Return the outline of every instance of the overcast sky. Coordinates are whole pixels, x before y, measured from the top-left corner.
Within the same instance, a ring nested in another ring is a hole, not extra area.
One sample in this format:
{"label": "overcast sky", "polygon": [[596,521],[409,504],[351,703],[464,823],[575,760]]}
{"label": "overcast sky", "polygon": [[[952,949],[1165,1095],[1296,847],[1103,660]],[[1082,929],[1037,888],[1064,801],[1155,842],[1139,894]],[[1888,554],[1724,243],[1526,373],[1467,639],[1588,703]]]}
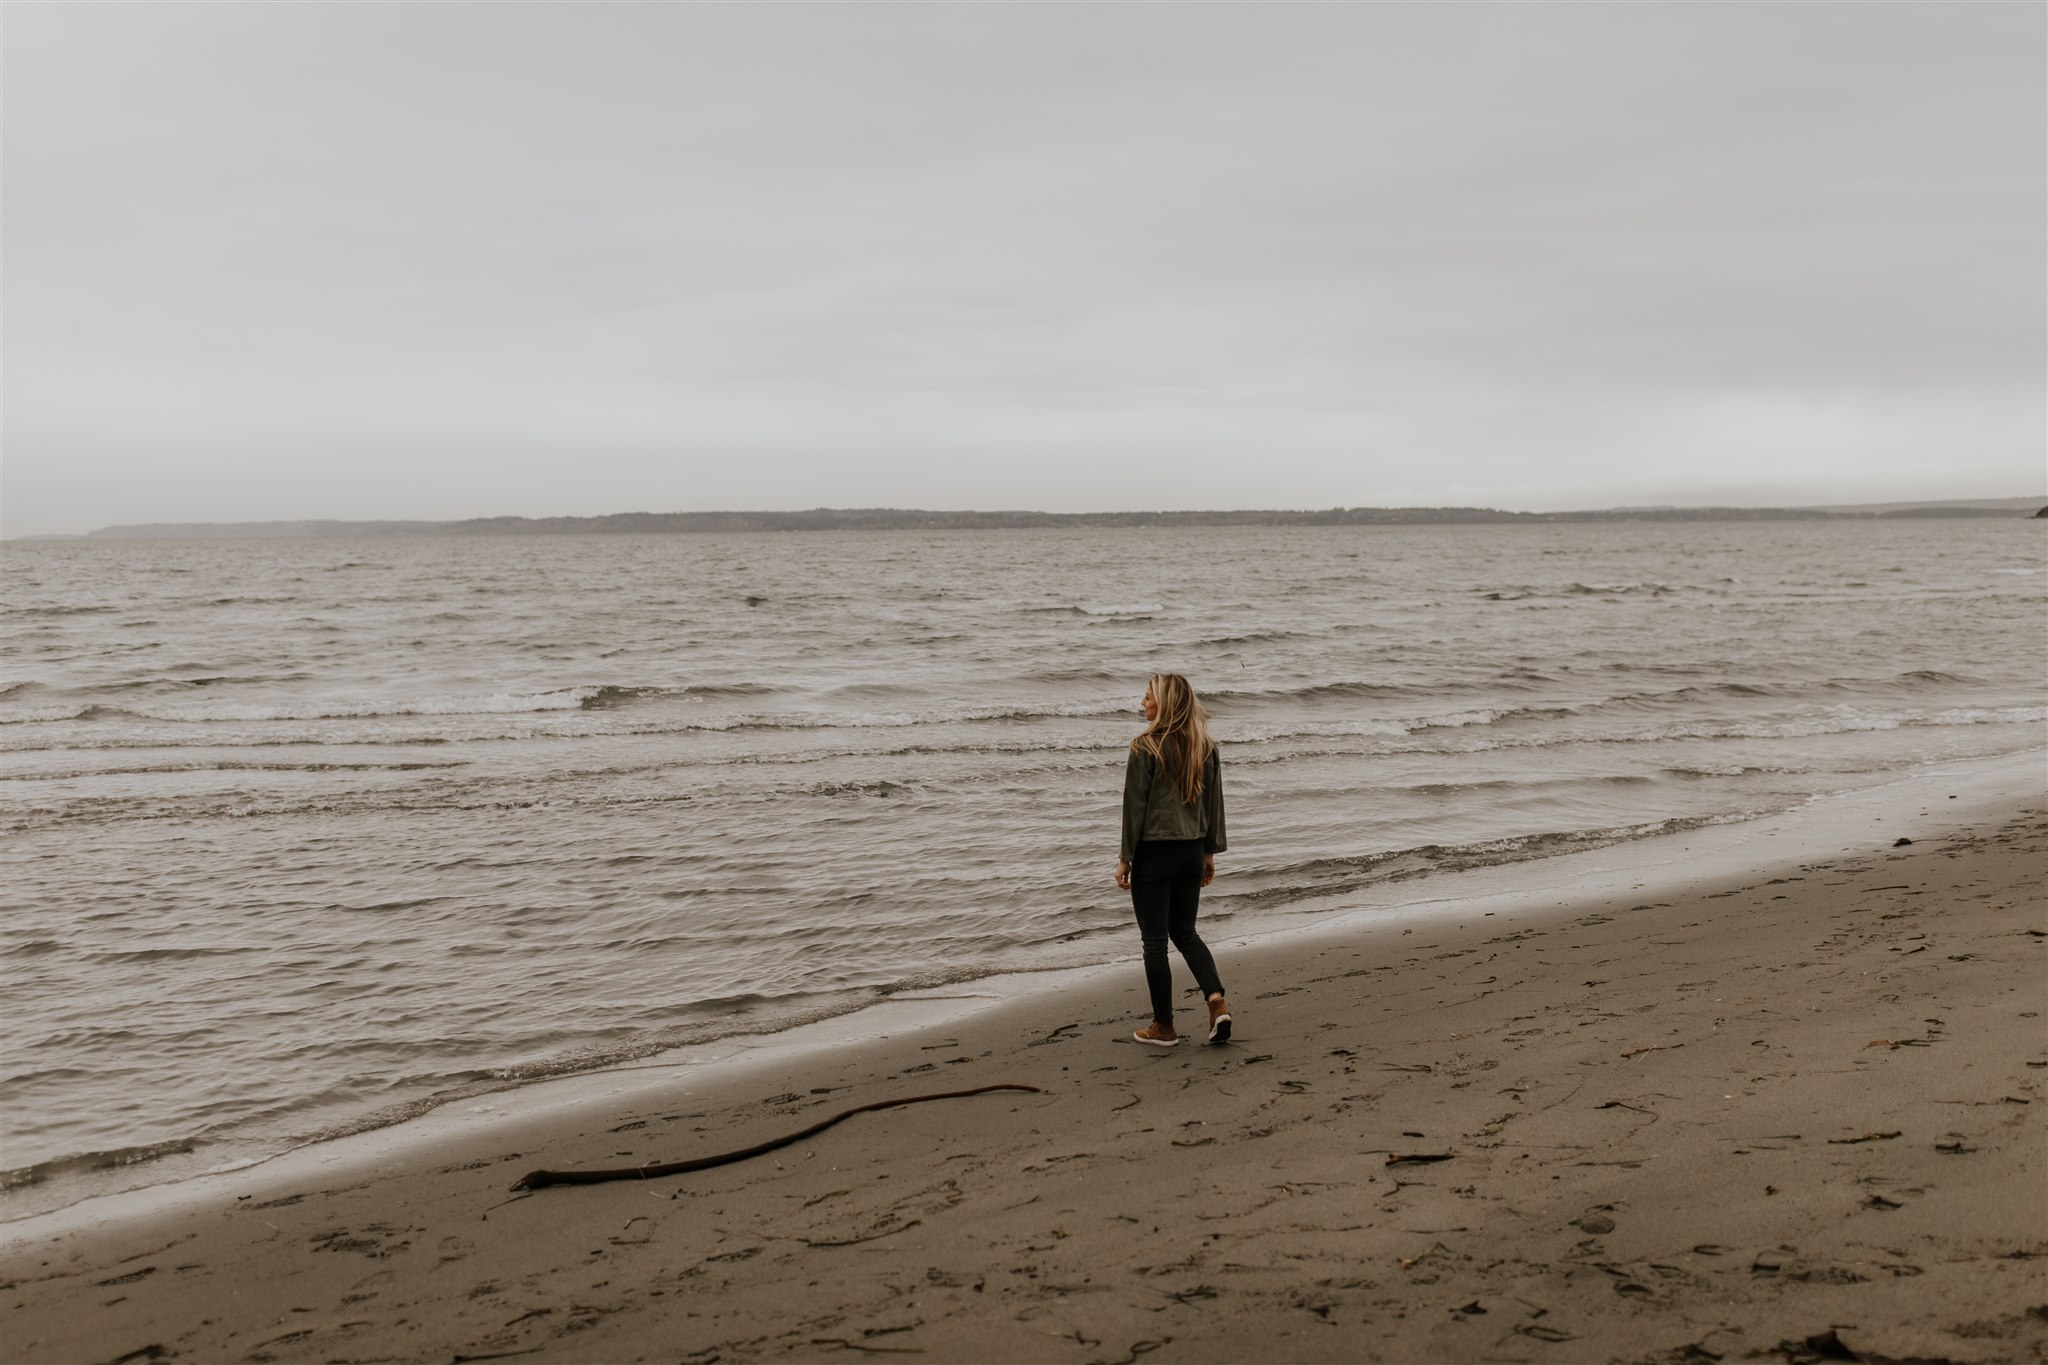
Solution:
{"label": "overcast sky", "polygon": [[1794,503],[2035,494],[2047,487],[2048,109],[2043,5],[790,6],[12,4],[5,14],[4,530],[25,535],[136,521],[407,517],[830,506],[1086,509],[1462,504],[1538,509],[1676,502]]}

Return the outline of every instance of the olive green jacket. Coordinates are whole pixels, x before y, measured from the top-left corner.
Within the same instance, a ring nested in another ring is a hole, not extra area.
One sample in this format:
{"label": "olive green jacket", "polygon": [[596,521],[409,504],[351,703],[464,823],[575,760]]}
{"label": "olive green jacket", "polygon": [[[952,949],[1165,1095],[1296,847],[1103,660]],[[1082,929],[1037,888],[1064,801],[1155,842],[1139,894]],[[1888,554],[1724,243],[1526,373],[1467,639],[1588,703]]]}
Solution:
{"label": "olive green jacket", "polygon": [[1213,745],[1206,761],[1202,793],[1194,803],[1183,803],[1164,775],[1158,759],[1134,749],[1129,754],[1125,773],[1120,861],[1130,863],[1140,840],[1203,840],[1208,854],[1223,852],[1227,847],[1224,803],[1218,750]]}

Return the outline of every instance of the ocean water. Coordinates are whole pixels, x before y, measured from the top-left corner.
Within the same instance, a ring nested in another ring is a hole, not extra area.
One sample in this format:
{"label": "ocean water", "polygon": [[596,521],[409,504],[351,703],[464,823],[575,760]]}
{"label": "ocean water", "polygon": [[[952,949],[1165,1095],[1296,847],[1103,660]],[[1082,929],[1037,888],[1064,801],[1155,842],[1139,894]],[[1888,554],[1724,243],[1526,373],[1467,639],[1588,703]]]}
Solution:
{"label": "ocean water", "polygon": [[1223,934],[1298,923],[1372,883],[1555,853],[1786,808],[1915,763],[2018,751],[2048,743],[2048,525],[2019,519],[1896,523],[1662,524],[183,542],[13,542],[0,551],[0,828],[5,830],[5,1055],[0,1070],[0,1212],[16,1217],[96,1192],[213,1168],[531,1079],[849,1010],[896,991],[1014,970],[1135,957],[1127,902],[1111,883],[1122,758],[1149,672],[1182,670],[1207,698],[1225,755],[1231,838],[1203,917]]}

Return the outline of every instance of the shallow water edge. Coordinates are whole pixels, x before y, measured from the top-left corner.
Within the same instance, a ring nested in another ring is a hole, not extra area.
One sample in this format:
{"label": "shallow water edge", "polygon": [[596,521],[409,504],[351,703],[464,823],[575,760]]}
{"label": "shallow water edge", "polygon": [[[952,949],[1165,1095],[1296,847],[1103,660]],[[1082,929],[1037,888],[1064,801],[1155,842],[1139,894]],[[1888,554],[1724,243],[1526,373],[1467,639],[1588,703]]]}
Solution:
{"label": "shallow water edge", "polygon": [[[649,1096],[679,1097],[746,1085],[774,1085],[777,1075],[840,1052],[890,1045],[1006,1010],[1046,1018],[1075,1007],[1062,1000],[1129,994],[1133,1020],[1144,1010],[1134,946],[1128,961],[985,977],[973,984],[903,992],[877,1004],[766,1034],[733,1037],[663,1052],[631,1064],[512,1086],[462,1103],[445,1103],[401,1123],[300,1146],[286,1153],[137,1188],[78,1192],[76,1198],[51,1208],[14,1208],[0,1224],[0,1245],[17,1244],[248,1197],[297,1181],[361,1179],[389,1162],[487,1139],[498,1130],[584,1116],[591,1123]],[[1543,860],[1444,873],[1412,882],[1382,884],[1342,904],[1327,905],[1313,923],[1275,925],[1264,932],[1210,940],[1230,970],[1248,987],[1263,972],[1280,980],[1295,960],[1326,940],[1400,936],[1427,926],[1511,913],[1567,914],[1576,903],[1623,891],[1697,893],[1705,886],[1847,851],[1870,853],[1911,835],[1917,813],[1939,806],[1944,813],[2002,810],[2048,791],[2048,747],[1975,760],[1924,765],[1860,788],[1815,797],[1795,808],[1745,821],[1705,826]]]}

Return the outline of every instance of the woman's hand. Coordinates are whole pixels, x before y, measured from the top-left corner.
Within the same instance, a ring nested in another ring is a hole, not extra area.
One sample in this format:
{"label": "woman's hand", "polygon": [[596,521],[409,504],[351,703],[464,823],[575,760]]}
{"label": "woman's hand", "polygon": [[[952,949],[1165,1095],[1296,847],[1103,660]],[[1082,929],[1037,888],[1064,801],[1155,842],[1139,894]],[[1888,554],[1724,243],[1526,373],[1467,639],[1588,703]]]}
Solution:
{"label": "woman's hand", "polygon": [[1205,854],[1201,882],[1201,886],[1205,888],[1211,884],[1216,876],[1214,854]]}
{"label": "woman's hand", "polygon": [[1115,883],[1119,888],[1128,890],[1130,886],[1131,864],[1121,860],[1116,866],[1115,877]]}

